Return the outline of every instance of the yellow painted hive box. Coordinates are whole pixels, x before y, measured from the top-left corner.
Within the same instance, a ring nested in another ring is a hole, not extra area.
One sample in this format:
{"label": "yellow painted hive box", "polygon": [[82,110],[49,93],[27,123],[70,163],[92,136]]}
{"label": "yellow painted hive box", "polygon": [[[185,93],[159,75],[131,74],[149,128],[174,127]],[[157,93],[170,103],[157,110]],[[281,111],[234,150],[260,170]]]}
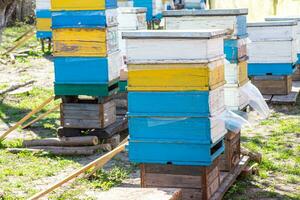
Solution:
{"label": "yellow painted hive box", "polygon": [[51,18],[37,18],[36,27],[38,32],[39,31],[51,31]]}
{"label": "yellow painted hive box", "polygon": [[53,29],[54,56],[70,57],[74,56],[89,57],[106,57],[107,55],[116,51],[119,49],[118,42],[118,32],[117,27],[112,27],[104,29],[78,29],[74,28],[66,29]]}
{"label": "yellow painted hive box", "polygon": [[240,62],[239,65],[239,85],[241,86],[248,82],[249,81],[248,74],[248,62],[246,61],[242,61],[244,62]]}
{"label": "yellow painted hive box", "polygon": [[117,0],[51,0],[51,8],[53,11],[66,10],[103,10],[117,7]]}
{"label": "yellow painted hive box", "polygon": [[191,64],[128,64],[128,91],[206,91],[215,89],[225,84],[224,67],[224,60],[220,59],[209,63]]}

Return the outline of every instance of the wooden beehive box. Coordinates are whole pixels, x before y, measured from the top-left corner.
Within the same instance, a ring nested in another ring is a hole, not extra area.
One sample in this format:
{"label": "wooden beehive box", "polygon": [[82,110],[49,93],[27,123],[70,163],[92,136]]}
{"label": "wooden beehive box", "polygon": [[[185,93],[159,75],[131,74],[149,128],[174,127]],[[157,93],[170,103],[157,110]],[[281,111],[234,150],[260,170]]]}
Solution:
{"label": "wooden beehive box", "polygon": [[118,18],[117,20],[118,13],[117,9],[109,9],[107,10],[103,10],[81,11],[53,11],[52,14],[53,25],[52,27],[53,29],[62,28],[104,28],[118,25]]}
{"label": "wooden beehive box", "polygon": [[148,22],[149,22],[155,18],[160,18],[163,10],[163,0],[133,0],[133,7],[143,7],[147,8],[147,13],[146,17]]}
{"label": "wooden beehive box", "polygon": [[276,21],[274,22],[266,22],[248,23],[248,31],[250,40],[253,41],[249,45],[249,63],[254,64],[268,63],[285,64],[293,64],[297,62],[297,48],[296,38],[297,22],[293,21]]}
{"label": "wooden beehive box", "polygon": [[220,87],[214,90],[198,92],[194,91],[190,92],[185,91],[179,92],[128,92],[129,104],[129,113],[134,113],[135,115],[160,116],[185,116],[185,115],[206,117],[218,115],[220,112],[224,111],[225,104],[224,103],[224,87]]}
{"label": "wooden beehive box", "polygon": [[61,103],[61,126],[65,128],[71,128],[98,129],[102,129],[110,125],[116,121],[116,106],[113,100],[102,104],[74,103]]}
{"label": "wooden beehive box", "polygon": [[178,64],[174,63],[170,64],[128,64],[128,90],[131,91],[206,91],[215,89],[225,84],[224,71],[224,59],[219,59],[209,63],[191,64]]}
{"label": "wooden beehive box", "polygon": [[241,149],[240,140],[241,134],[239,133],[237,134],[232,132],[228,132],[225,137],[225,149],[224,153],[220,156],[220,163],[219,167],[221,171],[231,171],[239,164],[241,155]]}
{"label": "wooden beehive box", "polygon": [[248,69],[247,60],[244,60],[244,61],[237,63],[226,63],[225,66],[225,79],[227,84],[235,84],[242,85],[247,82],[249,81],[248,76]]}
{"label": "wooden beehive box", "polygon": [[120,74],[120,69],[122,65],[122,61],[120,51],[118,51],[112,54],[109,54],[107,58],[95,58],[73,57],[58,57],[54,59],[55,75],[55,83],[58,84],[107,84],[112,81],[119,78]]}
{"label": "wooden beehive box", "polygon": [[144,31],[124,32],[123,37],[126,41],[126,45],[128,64],[160,64],[183,63],[206,63],[221,57],[224,55],[223,50],[223,37],[226,31],[222,30],[210,30],[188,31],[175,31],[157,30],[155,31]]}
{"label": "wooden beehive box", "polygon": [[292,77],[290,76],[255,76],[251,78],[251,82],[259,89],[262,94],[267,95],[287,95],[291,92],[292,88]]}
{"label": "wooden beehive box", "polygon": [[296,44],[297,42],[297,49],[298,59],[298,63],[300,63],[300,17],[293,16],[295,17],[269,17],[264,19],[267,21],[297,21],[296,35],[297,39]]}
{"label": "wooden beehive box", "polygon": [[53,39],[54,49],[53,55],[57,57],[62,57],[66,56],[73,57],[105,57],[109,54],[118,51],[119,48],[118,43],[118,27],[110,27],[106,29],[80,29],[76,28],[60,29],[53,29]]}
{"label": "wooden beehive box", "polygon": [[[52,38],[52,32],[51,28],[52,22],[51,17],[51,13],[50,9],[38,9],[40,10],[36,10],[36,18],[37,16],[36,22],[36,26],[37,32],[36,34],[37,38],[41,39],[44,38]],[[39,5],[39,7],[48,7],[45,5]]]}
{"label": "wooden beehive box", "polygon": [[241,91],[246,84],[245,82],[245,85],[231,84],[227,84],[224,86],[225,100],[225,105],[227,109],[232,110],[241,110],[246,107],[249,103],[249,101],[248,99]]}
{"label": "wooden beehive box", "polygon": [[164,11],[163,14],[165,21],[165,26],[167,30],[184,30],[211,29],[223,29],[227,30],[227,34],[231,36],[230,38],[235,39],[247,35],[247,21],[246,17],[248,13],[248,9],[211,9],[207,10],[184,10]]}
{"label": "wooden beehive box", "polygon": [[231,63],[237,63],[241,61],[243,61],[248,58],[247,47],[248,42],[248,38],[244,38],[240,39],[228,39],[224,41],[224,51],[226,55],[226,59]]}
{"label": "wooden beehive box", "polygon": [[145,8],[124,7],[123,7],[119,7],[121,8],[118,8],[118,23],[119,30],[140,30],[147,29],[146,13],[147,9]]}
{"label": "wooden beehive box", "polygon": [[214,159],[224,152],[223,139],[227,131],[226,131],[224,122],[218,117],[209,118],[205,117],[174,116],[172,117],[165,116],[159,117],[152,117],[134,116],[129,113],[129,126],[130,134],[129,157],[132,162],[141,163],[156,163],[165,164],[170,163],[178,165],[201,165],[206,166],[211,165]]}
{"label": "wooden beehive box", "polygon": [[182,166],[170,165],[148,164],[141,164],[140,168],[141,170],[141,186],[145,188],[149,187],[172,188],[182,188],[182,199],[185,200],[200,199],[205,200],[210,199],[213,194],[217,191],[219,187],[221,182],[220,175],[220,171],[218,167],[219,163],[219,159],[216,159],[211,166],[204,167],[198,166]]}
{"label": "wooden beehive box", "polygon": [[53,11],[70,10],[102,10],[114,8],[117,8],[117,0],[75,0],[77,1],[69,0],[51,0],[51,7]]}

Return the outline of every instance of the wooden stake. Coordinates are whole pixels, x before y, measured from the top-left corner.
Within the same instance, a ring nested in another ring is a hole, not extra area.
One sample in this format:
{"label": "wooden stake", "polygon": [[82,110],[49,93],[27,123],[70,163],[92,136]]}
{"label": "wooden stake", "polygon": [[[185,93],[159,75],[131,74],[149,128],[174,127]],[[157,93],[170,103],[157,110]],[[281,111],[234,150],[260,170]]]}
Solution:
{"label": "wooden stake", "polygon": [[56,97],[52,96],[39,106],[35,109],[33,110],[18,122],[7,131],[0,136],[0,142],[2,142],[6,137],[6,136],[23,124],[25,122],[32,116],[41,110],[55,98]]}
{"label": "wooden stake", "polygon": [[78,170],[73,173],[62,180],[59,181],[51,186],[47,189],[38,193],[30,198],[28,199],[31,200],[36,200],[48,194],[53,191],[57,188],[61,186],[71,180],[78,177],[81,174],[94,167],[101,167],[103,166],[115,156],[124,150],[125,150],[125,146],[128,144],[127,139],[125,139],[122,145],[119,146],[115,149],[104,155],[92,162]]}
{"label": "wooden stake", "polygon": [[41,115],[27,124],[22,127],[22,129],[26,129],[27,128],[36,122],[42,119],[51,113],[59,109],[60,107],[60,105],[58,105],[53,108],[49,110],[45,113]]}

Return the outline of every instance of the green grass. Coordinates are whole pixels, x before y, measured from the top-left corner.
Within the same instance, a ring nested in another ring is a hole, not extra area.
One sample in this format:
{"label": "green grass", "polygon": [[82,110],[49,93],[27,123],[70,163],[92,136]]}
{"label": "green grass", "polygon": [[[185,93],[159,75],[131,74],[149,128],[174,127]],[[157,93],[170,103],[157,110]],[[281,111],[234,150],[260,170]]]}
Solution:
{"label": "green grass", "polygon": [[[15,45],[14,44],[14,43],[18,38],[31,29],[35,27],[34,26],[23,23],[16,23],[14,26],[5,28],[3,32],[3,36],[2,38],[3,40],[0,46],[0,52],[4,52],[9,48]],[[18,57],[16,58],[17,62],[24,63],[28,63],[30,59],[30,58],[34,58],[41,57],[45,55],[49,55],[52,53],[50,52],[42,52],[40,43],[37,39],[35,35],[27,41],[21,46],[16,50],[15,49],[16,52],[24,50],[28,50],[27,54],[29,55],[26,57]]]}
{"label": "green grass", "polygon": [[[269,119],[263,121],[258,125],[261,131],[262,127],[265,132],[255,132],[255,128],[249,131],[253,133],[249,137],[247,132],[243,132],[242,141],[242,145],[250,150],[262,153],[263,159],[259,166],[259,175],[240,180],[232,187],[226,195],[224,199],[231,199],[235,200],[250,199],[273,198],[280,199],[299,199],[300,169],[300,144],[296,142],[300,132],[300,122],[299,113],[295,116],[291,115],[281,114],[274,112]],[[288,185],[292,188],[294,188],[294,192],[284,192],[284,194],[280,194],[276,188],[277,184]],[[249,192],[250,188],[257,192]]]}

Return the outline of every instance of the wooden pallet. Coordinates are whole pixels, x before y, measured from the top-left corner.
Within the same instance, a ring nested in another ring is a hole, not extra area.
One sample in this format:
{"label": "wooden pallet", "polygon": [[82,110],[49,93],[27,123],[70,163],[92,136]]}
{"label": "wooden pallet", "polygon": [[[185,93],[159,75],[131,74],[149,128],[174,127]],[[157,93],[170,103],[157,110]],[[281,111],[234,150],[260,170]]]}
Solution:
{"label": "wooden pallet", "polygon": [[221,172],[221,185],[211,198],[210,200],[222,200],[222,199],[225,194],[230,188],[233,185],[237,178],[246,167],[248,164],[250,160],[251,159],[247,156],[243,156],[240,161],[237,167],[231,172]]}
{"label": "wooden pallet", "polygon": [[300,81],[293,81],[292,88],[292,92],[290,94],[286,95],[263,95],[267,103],[277,105],[295,105],[300,92]]}

